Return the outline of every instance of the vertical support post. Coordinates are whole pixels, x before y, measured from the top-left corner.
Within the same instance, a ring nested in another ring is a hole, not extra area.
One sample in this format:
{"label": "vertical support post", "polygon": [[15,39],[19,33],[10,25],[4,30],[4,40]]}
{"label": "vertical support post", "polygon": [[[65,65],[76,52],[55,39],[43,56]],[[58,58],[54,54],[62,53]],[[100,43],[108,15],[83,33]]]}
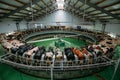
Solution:
{"label": "vertical support post", "polygon": [[[51,66],[51,80],[53,80],[53,74],[54,62],[55,58],[53,58]],[[53,57],[54,57],[54,56],[53,55]]]}
{"label": "vertical support post", "polygon": [[29,30],[29,23],[27,21],[26,26],[27,24],[27,30]]}
{"label": "vertical support post", "polygon": [[54,62],[54,58],[52,62],[53,62],[51,65],[51,80],[53,80],[53,72]]}
{"label": "vertical support post", "polygon": [[96,28],[95,23],[95,22],[93,22],[93,31],[95,31],[95,26]]}
{"label": "vertical support post", "polygon": [[105,33],[106,23],[104,21],[102,24],[102,32]]}
{"label": "vertical support post", "polygon": [[72,16],[71,14],[72,18],[72,28],[73,26],[73,21],[74,11],[72,12],[73,14]]}
{"label": "vertical support post", "polygon": [[116,74],[120,61],[120,57],[116,63],[114,72],[112,76],[111,80],[114,80],[114,78]]}
{"label": "vertical support post", "polygon": [[53,80],[53,66],[51,64],[51,80]]}
{"label": "vertical support post", "polygon": [[20,29],[20,27],[19,22],[16,22],[16,27],[18,32]]}
{"label": "vertical support post", "polygon": [[32,16],[31,14],[32,17],[32,21],[34,21],[34,17],[33,10],[33,0],[31,0],[30,4],[31,6],[31,12]]}

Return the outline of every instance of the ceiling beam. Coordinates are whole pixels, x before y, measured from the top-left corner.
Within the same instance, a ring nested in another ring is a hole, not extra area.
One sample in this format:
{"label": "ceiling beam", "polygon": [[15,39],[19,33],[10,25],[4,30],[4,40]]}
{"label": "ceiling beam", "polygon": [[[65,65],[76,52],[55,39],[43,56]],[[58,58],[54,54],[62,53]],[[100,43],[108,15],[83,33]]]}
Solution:
{"label": "ceiling beam", "polygon": [[97,11],[96,9],[88,12],[86,12],[90,14],[91,13]]}
{"label": "ceiling beam", "polygon": [[[56,4],[54,3],[56,2],[52,3],[46,6],[50,7],[49,8],[54,6],[51,5]],[[45,7],[44,7],[39,10],[39,11],[35,12],[35,14],[39,12],[40,11],[41,11],[45,9]],[[46,15],[46,12],[43,12],[44,15]],[[54,7],[54,9],[55,9],[55,8]],[[50,10],[51,12],[51,9]],[[47,10],[47,12],[48,12],[48,11]]]}
{"label": "ceiling beam", "polygon": [[19,20],[21,21],[21,18],[9,17],[7,18]]}
{"label": "ceiling beam", "polygon": [[44,0],[41,0],[44,5],[47,6],[47,5]]}
{"label": "ceiling beam", "polygon": [[24,5],[27,4],[19,0],[15,0],[15,1]]}
{"label": "ceiling beam", "polygon": [[[107,14],[108,16],[112,16],[112,17],[117,19],[120,20],[120,17],[107,11],[104,9],[95,5],[95,4],[88,2],[90,3],[86,3],[87,5],[92,7],[96,9],[97,10],[101,11],[103,13]],[[83,0],[79,0],[80,2],[85,3],[85,1]]]}
{"label": "ceiling beam", "polygon": [[[10,12],[11,13],[6,14],[2,17],[0,17],[1,18],[5,18],[16,13],[17,12],[18,12],[30,6],[30,3],[27,3],[27,4],[21,7],[17,8],[17,9]],[[32,4],[33,3],[34,4],[42,0],[33,0]]]}
{"label": "ceiling beam", "polygon": [[78,0],[74,3],[73,7],[74,6],[75,8],[76,4],[77,6]]}
{"label": "ceiling beam", "polygon": [[95,16],[96,15],[103,14],[101,12],[99,13],[98,13],[91,14]]}
{"label": "ceiling beam", "polygon": [[116,2],[108,5],[106,5],[100,8],[105,8],[110,7],[116,5],[120,3],[120,0]]}
{"label": "ceiling beam", "polygon": [[24,15],[19,15],[15,14],[12,16],[24,17],[26,16]]}
{"label": "ceiling beam", "polygon": [[[69,8],[68,10],[67,8],[67,11],[73,14],[74,13],[76,15],[81,17],[82,18],[83,18],[83,14],[78,13],[80,12],[76,13],[75,11],[71,11],[72,8],[73,10],[74,6],[69,4],[68,5],[66,8],[70,7]],[[93,17],[93,15],[89,15],[89,13],[88,16],[85,16],[86,21],[87,20],[93,20],[89,18],[86,17],[91,16]],[[82,12],[84,11],[79,9],[81,8],[75,8],[75,10],[80,10],[78,11]],[[97,16],[97,18],[98,18],[98,17]]]}
{"label": "ceiling beam", "polygon": [[13,5],[6,2],[4,2],[0,0],[0,3],[10,6],[16,8],[20,7],[19,6]]}
{"label": "ceiling beam", "polygon": [[85,5],[83,4],[79,6],[79,9],[83,7]]}
{"label": "ceiling beam", "polygon": [[8,11],[12,11],[12,9],[1,8],[0,6],[1,11],[2,10]]}
{"label": "ceiling beam", "polygon": [[[38,14],[34,17],[34,21],[35,20],[46,15],[47,14]],[[27,19],[30,21],[32,21],[32,18],[30,17]],[[53,13],[55,10],[54,11],[55,7],[52,11]],[[51,10],[47,12],[50,13],[51,13],[51,11]]]}
{"label": "ceiling beam", "polygon": [[50,3],[53,3],[53,0],[50,0]]}
{"label": "ceiling beam", "polygon": [[36,4],[40,9],[44,7],[40,6],[37,2]]}
{"label": "ceiling beam", "polygon": [[106,15],[101,15],[103,16],[95,16],[98,17],[110,17]]}
{"label": "ceiling beam", "polygon": [[[80,9],[80,8],[74,8],[74,7],[73,5],[68,4],[67,8],[66,6],[68,12],[69,11],[70,13],[74,12],[74,14],[81,17],[82,19],[83,17],[83,11],[85,11]],[[87,19],[93,21],[92,17],[93,18],[100,20],[101,20],[101,18],[93,15],[91,14],[89,14],[86,12],[87,15],[85,17],[86,21]],[[76,13],[75,11],[76,10],[78,10],[80,11]],[[73,12],[72,10],[73,8],[75,9]],[[69,6],[69,10],[68,8]],[[83,6],[83,5],[82,4],[82,6]],[[81,12],[82,12],[82,13],[81,14]]]}
{"label": "ceiling beam", "polygon": [[44,1],[46,0],[41,0],[42,2],[46,7],[46,9],[49,8],[51,10],[48,6],[46,2]]}
{"label": "ceiling beam", "polygon": [[71,2],[71,0],[69,0],[68,4],[72,3]]}
{"label": "ceiling beam", "polygon": [[[102,0],[95,3],[95,5],[97,5],[107,0]],[[89,5],[89,7],[84,10],[88,10],[90,7]]]}
{"label": "ceiling beam", "polygon": [[[100,20],[102,18],[92,15],[94,14],[88,14],[86,11],[87,16],[86,14],[85,19],[87,17],[94,18]],[[75,10],[79,10],[80,11],[76,13],[75,11],[73,12],[77,15],[83,17],[83,13],[79,13],[84,11],[79,8],[75,8]],[[69,4],[68,6],[70,9],[71,12],[71,8],[72,10],[74,6],[73,6]]]}
{"label": "ceiling beam", "polygon": [[[77,9],[74,5],[70,5],[70,3],[67,4],[73,7],[72,8],[76,10],[80,10],[80,8],[85,4],[80,5]],[[77,0],[77,1],[78,1],[79,0]],[[71,8],[71,10],[72,10],[72,9]]]}
{"label": "ceiling beam", "polygon": [[[119,11],[120,9],[120,8],[116,9],[113,9],[107,11],[112,12]],[[98,13],[92,14],[94,15],[98,15],[103,13],[100,13],[102,12]]]}
{"label": "ceiling beam", "polygon": [[[23,5],[26,5],[28,3],[25,3],[19,0],[14,0],[17,2]],[[29,12],[33,12],[31,10],[23,9]],[[39,10],[37,9],[33,7],[32,7],[34,10]],[[32,5],[29,6],[30,8],[31,6]]]}
{"label": "ceiling beam", "polygon": [[20,12],[18,12],[19,14],[28,15],[28,13]]}
{"label": "ceiling beam", "polygon": [[[85,20],[88,21],[92,21],[94,20],[90,18],[86,18],[85,16]],[[77,13],[74,13],[75,15],[81,18],[83,18],[82,15],[78,15]],[[70,9],[66,9],[65,11],[66,11],[72,14],[72,13]],[[67,6],[67,8],[68,8],[68,7]]]}
{"label": "ceiling beam", "polygon": [[120,13],[116,13],[115,15],[120,15]]}
{"label": "ceiling beam", "polygon": [[120,11],[120,8],[116,9],[114,9],[108,10],[111,12]]}
{"label": "ceiling beam", "polygon": [[107,0],[102,0],[95,3],[95,5],[97,5],[104,2],[105,1]]}
{"label": "ceiling beam", "polygon": [[[41,17],[47,15],[45,14],[37,14],[35,17],[35,19],[37,19]],[[48,11],[48,15],[49,14],[55,11],[56,9],[55,8],[53,9]]]}
{"label": "ceiling beam", "polygon": [[[38,10],[34,13],[32,14],[37,14],[38,16],[38,12],[42,11],[41,12],[46,8],[44,7],[43,7],[39,10]],[[31,16],[30,18],[31,14],[29,14],[25,17],[21,18],[22,19],[27,19],[31,18]],[[52,7],[53,3],[54,5],[55,3],[56,2],[49,4],[48,7]],[[44,13],[40,15],[46,15],[46,12],[42,12]],[[36,17],[35,15],[34,17]]]}
{"label": "ceiling beam", "polygon": [[0,14],[7,14],[7,12],[0,12]]}

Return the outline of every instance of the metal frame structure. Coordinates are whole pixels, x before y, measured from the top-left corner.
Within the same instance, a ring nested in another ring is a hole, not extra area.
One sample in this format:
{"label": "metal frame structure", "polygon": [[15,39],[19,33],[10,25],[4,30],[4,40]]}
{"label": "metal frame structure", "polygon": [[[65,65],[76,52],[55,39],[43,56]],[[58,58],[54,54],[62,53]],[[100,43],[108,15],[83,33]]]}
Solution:
{"label": "metal frame structure", "polygon": [[[64,0],[64,8],[63,10],[67,12],[69,12],[79,17],[83,17],[83,15],[82,11],[85,10],[86,15],[84,17],[86,21],[94,21],[98,20],[102,21],[105,20],[103,21],[108,21],[112,19],[118,20],[119,22],[120,18],[120,1],[118,0],[113,1],[111,0],[100,0],[94,1],[90,0],[86,0],[86,2],[85,4],[85,0]],[[38,18],[39,17],[45,16],[46,15],[45,13],[49,14],[57,10],[58,10],[57,7],[57,0],[24,0],[25,1],[21,0],[13,0],[10,2],[7,0],[1,0],[0,3],[1,4],[0,7],[0,19],[1,17],[0,21],[5,18],[9,18],[15,20],[23,20],[23,19],[28,21],[31,20],[31,10],[27,9],[31,7],[30,2],[32,1],[32,4],[34,20]],[[9,9],[7,7],[8,5]],[[18,4],[20,5],[17,5]]]}

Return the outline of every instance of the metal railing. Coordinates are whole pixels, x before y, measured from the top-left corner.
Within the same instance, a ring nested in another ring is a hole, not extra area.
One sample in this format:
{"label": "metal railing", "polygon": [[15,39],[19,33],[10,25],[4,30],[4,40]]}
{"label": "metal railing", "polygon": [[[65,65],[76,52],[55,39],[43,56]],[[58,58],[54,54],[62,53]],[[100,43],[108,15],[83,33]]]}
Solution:
{"label": "metal railing", "polygon": [[[80,61],[79,59],[78,61],[74,62],[76,61],[65,61],[61,60],[63,61],[58,61],[54,60],[50,61],[45,60],[43,61],[38,60],[39,61],[38,62],[34,62],[34,61],[38,61],[37,60],[33,59],[35,60],[27,60],[28,62],[27,64],[26,59],[28,58],[22,58],[20,62],[20,58],[19,57],[12,54],[6,54],[0,57],[0,62],[3,63],[10,65],[17,68],[29,69],[36,70],[50,70],[52,66],[53,71],[54,70],[72,70],[85,69],[89,69],[103,67],[107,66],[112,65],[117,61],[115,60],[110,60],[102,62],[90,63],[85,63],[81,64],[79,63]],[[79,62],[77,63],[76,62],[77,62]]]}

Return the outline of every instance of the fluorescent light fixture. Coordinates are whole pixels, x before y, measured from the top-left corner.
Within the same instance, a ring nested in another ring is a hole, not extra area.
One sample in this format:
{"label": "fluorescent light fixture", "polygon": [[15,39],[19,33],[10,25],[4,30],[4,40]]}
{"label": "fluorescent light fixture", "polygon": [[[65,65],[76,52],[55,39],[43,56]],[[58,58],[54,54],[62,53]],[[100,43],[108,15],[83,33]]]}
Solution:
{"label": "fluorescent light fixture", "polygon": [[120,7],[120,5],[118,4],[113,6],[112,7],[116,9]]}
{"label": "fluorescent light fixture", "polygon": [[34,10],[35,13],[37,10]]}
{"label": "fluorescent light fixture", "polygon": [[64,0],[55,0],[58,2],[64,2]]}
{"label": "fluorescent light fixture", "polygon": [[58,4],[58,9],[64,9],[64,4]]}
{"label": "fluorescent light fixture", "polygon": [[0,10],[1,13],[3,10]]}
{"label": "fluorescent light fixture", "polygon": [[35,7],[35,5],[32,5],[32,7]]}
{"label": "fluorescent light fixture", "polygon": [[32,14],[30,11],[29,14]]}
{"label": "fluorescent light fixture", "polygon": [[28,10],[30,10],[30,7],[25,8]]}
{"label": "fluorescent light fixture", "polygon": [[58,9],[64,9],[64,0],[57,0],[57,3]]}

